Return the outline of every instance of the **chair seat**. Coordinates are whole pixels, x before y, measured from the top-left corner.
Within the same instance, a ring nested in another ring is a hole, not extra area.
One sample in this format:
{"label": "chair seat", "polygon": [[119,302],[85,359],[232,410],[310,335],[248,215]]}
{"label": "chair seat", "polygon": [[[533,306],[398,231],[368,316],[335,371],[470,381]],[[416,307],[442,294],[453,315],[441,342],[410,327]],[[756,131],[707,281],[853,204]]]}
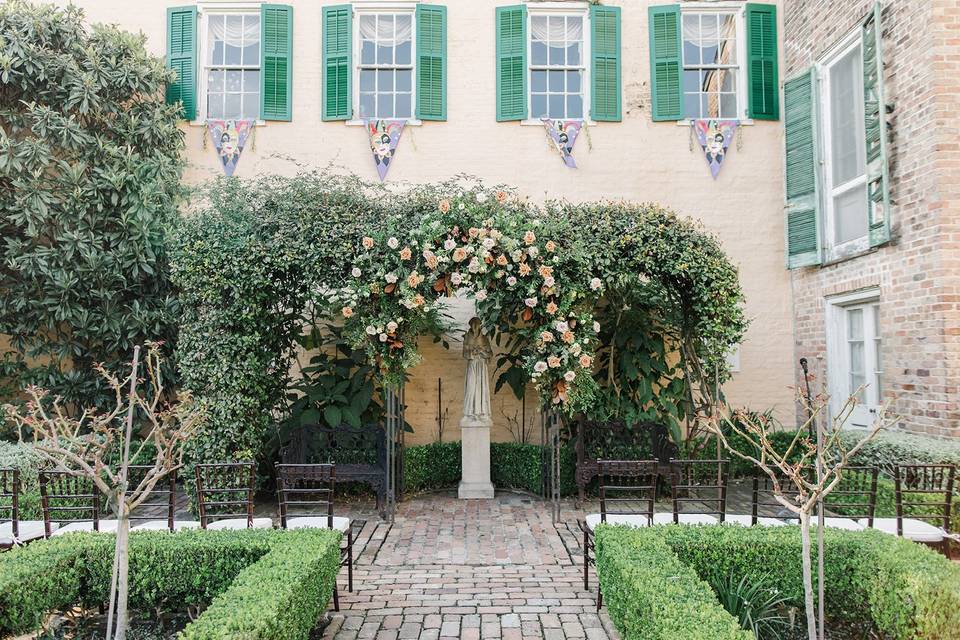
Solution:
{"label": "chair seat", "polygon": [[[719,524],[719,519],[714,516],[705,514],[685,513],[680,513],[677,520],[679,524],[698,525],[712,525]],[[674,523],[673,513],[655,513],[653,520],[656,525],[670,524]]]}
{"label": "chair seat", "polygon": [[[859,522],[850,518],[828,517],[824,517],[824,527],[841,529],[851,531],[861,531],[865,529],[865,526]],[[811,517],[811,525],[815,527],[818,521],[816,517]]]}
{"label": "chair seat", "polygon": [[248,527],[248,522],[247,518],[233,518],[225,519],[213,522],[207,525],[206,530],[237,530],[250,528],[257,529],[269,529],[273,527],[272,519],[268,518],[263,517],[259,518],[253,518],[252,525]]}
{"label": "chair seat", "polygon": [[[742,526],[753,526],[753,520],[751,515],[735,514],[727,514],[724,519],[723,524],[734,524]],[[783,526],[787,526],[791,524],[779,519],[768,517],[758,517],[756,526],[768,526],[772,527]]]}
{"label": "chair seat", "polygon": [[[131,532],[152,531],[169,531],[169,522],[166,520],[157,520],[144,523],[131,528]],[[199,529],[201,525],[199,521],[178,521],[174,520],[174,531],[190,529]]]}
{"label": "chair seat", "polygon": [[[82,522],[74,522],[61,527],[56,531],[51,534],[57,536],[77,532],[94,532],[93,521],[84,521]],[[114,520],[99,520],[97,532],[102,533],[116,533],[118,521]]]}
{"label": "chair seat", "polygon": [[[288,518],[286,521],[286,529],[315,528],[328,528],[328,517],[324,516],[305,516],[301,517]],[[333,519],[333,529],[346,533],[350,526],[350,519],[345,517],[335,517]]]}
{"label": "chair seat", "polygon": [[[12,522],[5,522],[0,525],[0,546],[10,546],[15,543],[20,544],[45,537],[44,521],[19,521],[18,526],[18,535],[17,539],[13,539],[13,533]],[[60,527],[55,523],[51,523],[51,530],[54,531]]]}
{"label": "chair seat", "polygon": [[[650,525],[647,515],[643,514],[607,514],[604,524],[637,527],[645,527]],[[586,525],[589,530],[594,530],[601,522],[601,514],[596,513],[592,514],[588,514],[585,518]]]}
{"label": "chair seat", "polygon": [[[941,529],[927,522],[920,520],[905,518],[903,521],[903,537],[918,542],[923,542],[938,543],[943,541],[945,537],[945,532]],[[873,524],[873,528],[892,535],[897,535],[897,518],[875,518]],[[865,526],[868,521],[864,519],[859,522]]]}

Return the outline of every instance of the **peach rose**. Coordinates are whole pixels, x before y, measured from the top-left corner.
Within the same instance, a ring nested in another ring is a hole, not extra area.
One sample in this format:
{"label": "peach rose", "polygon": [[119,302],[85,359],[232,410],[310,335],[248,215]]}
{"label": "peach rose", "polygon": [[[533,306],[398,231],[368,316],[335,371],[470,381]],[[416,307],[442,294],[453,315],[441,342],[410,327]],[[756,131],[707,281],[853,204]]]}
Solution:
{"label": "peach rose", "polygon": [[555,251],[556,247],[556,245],[554,241],[550,240],[551,241],[547,241],[545,246],[547,251],[551,252]]}
{"label": "peach rose", "polygon": [[534,243],[536,239],[534,232],[529,230],[524,233],[523,239],[526,244],[529,245]]}
{"label": "peach rose", "polygon": [[353,316],[354,312],[353,308],[349,307],[350,306],[346,306],[341,309],[342,317],[349,318]]}
{"label": "peach rose", "polygon": [[507,192],[500,190],[495,193],[495,199],[498,203],[503,204],[507,200],[508,196]]}
{"label": "peach rose", "polygon": [[457,247],[454,251],[452,255],[452,259],[456,262],[460,262],[467,258],[467,254],[466,250],[462,247]]}
{"label": "peach rose", "polygon": [[448,199],[443,199],[439,201],[438,206],[440,212],[445,214],[449,212],[450,208],[450,203]]}
{"label": "peach rose", "polygon": [[591,367],[592,363],[592,358],[585,354],[580,356],[579,363],[582,368],[587,368]]}
{"label": "peach rose", "polygon": [[528,276],[531,272],[531,268],[526,262],[520,264],[519,268],[519,272],[521,276]]}
{"label": "peach rose", "polygon": [[543,343],[551,342],[555,339],[552,333],[548,331],[543,331],[541,334],[541,339]]}
{"label": "peach rose", "polygon": [[570,331],[567,331],[562,334],[562,340],[568,344],[572,344],[575,340],[574,334]]}
{"label": "peach rose", "polygon": [[366,249],[370,250],[369,249],[373,248],[374,244],[374,242],[373,238],[369,237],[364,237],[362,240],[362,246]]}
{"label": "peach rose", "polygon": [[558,306],[553,302],[551,302],[546,305],[546,309],[547,313],[552,315],[558,312]]}
{"label": "peach rose", "polygon": [[546,278],[553,276],[553,268],[545,265],[541,265],[538,269],[538,273],[541,277]]}
{"label": "peach rose", "polygon": [[559,356],[549,356],[547,360],[548,366],[551,368],[555,368],[559,367],[561,362]]}
{"label": "peach rose", "polygon": [[508,264],[508,260],[505,254],[502,254],[498,256],[496,261],[498,265],[503,266],[507,266]]}
{"label": "peach rose", "polygon": [[408,247],[404,247],[400,252],[400,258],[405,261],[410,259],[412,255],[411,249]]}

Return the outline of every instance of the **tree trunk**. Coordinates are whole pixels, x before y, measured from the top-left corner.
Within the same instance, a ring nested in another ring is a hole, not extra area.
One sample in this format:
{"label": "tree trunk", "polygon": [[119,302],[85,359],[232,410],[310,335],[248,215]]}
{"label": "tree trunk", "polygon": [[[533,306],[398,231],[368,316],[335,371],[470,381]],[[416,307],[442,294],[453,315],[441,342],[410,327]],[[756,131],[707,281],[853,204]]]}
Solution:
{"label": "tree trunk", "polygon": [[817,626],[814,601],[812,578],[811,543],[810,530],[810,514],[806,512],[801,512],[800,517],[802,544],[802,561],[806,616],[809,640],[817,640]]}
{"label": "tree trunk", "polygon": [[117,548],[117,574],[115,578],[117,586],[117,606],[115,640],[125,640],[128,624],[128,601],[129,581],[128,577],[129,567],[129,517],[124,504],[120,509],[121,513],[118,523],[116,542]]}

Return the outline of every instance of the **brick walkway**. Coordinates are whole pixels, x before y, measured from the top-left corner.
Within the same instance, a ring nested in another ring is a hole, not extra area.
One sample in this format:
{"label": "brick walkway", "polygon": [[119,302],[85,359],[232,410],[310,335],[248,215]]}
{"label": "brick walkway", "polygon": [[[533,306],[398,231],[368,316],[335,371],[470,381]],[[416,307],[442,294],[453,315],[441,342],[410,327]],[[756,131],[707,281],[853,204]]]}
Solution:
{"label": "brick walkway", "polygon": [[552,525],[549,505],[536,498],[501,491],[494,500],[459,501],[453,493],[429,494],[400,503],[393,526],[380,522],[368,507],[356,506],[348,511],[352,517],[369,519],[355,545],[354,593],[346,593],[346,572],[341,573],[341,612],[331,612],[333,621],[322,637],[333,640],[380,639],[498,638],[503,640],[580,638],[597,639],[618,638],[605,612],[595,613],[594,594],[583,591],[576,520],[583,515],[567,502],[562,513],[563,526]]}

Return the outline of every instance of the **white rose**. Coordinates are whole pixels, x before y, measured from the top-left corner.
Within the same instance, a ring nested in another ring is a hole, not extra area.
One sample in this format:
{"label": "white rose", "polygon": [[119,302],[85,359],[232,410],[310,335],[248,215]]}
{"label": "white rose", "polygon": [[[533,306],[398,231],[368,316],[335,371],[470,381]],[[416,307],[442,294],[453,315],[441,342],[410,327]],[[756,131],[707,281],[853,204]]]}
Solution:
{"label": "white rose", "polygon": [[488,197],[485,193],[481,192],[480,192],[476,194],[476,201],[481,204],[487,201]]}
{"label": "white rose", "polygon": [[569,324],[565,321],[557,321],[555,324],[556,331],[560,333],[566,333],[569,329]]}
{"label": "white rose", "polygon": [[576,375],[574,371],[567,371],[564,375],[564,379],[568,382],[572,382],[575,379]]}
{"label": "white rose", "polygon": [[524,300],[525,305],[528,307],[532,308],[536,306],[538,301],[536,297],[532,297]]}
{"label": "white rose", "polygon": [[362,273],[360,269],[356,267],[354,267],[351,272],[353,277],[355,278],[359,278],[360,277]]}
{"label": "white rose", "polygon": [[365,330],[367,334],[372,336],[377,334],[377,328],[372,325],[368,325]]}
{"label": "white rose", "polygon": [[386,274],[385,277],[386,282],[390,284],[396,283],[398,279],[397,275],[391,272]]}
{"label": "white rose", "polygon": [[492,229],[490,232],[490,236],[494,239],[498,241],[502,238],[502,232],[496,229]]}
{"label": "white rose", "polygon": [[386,342],[388,338],[387,334],[385,333],[381,333],[379,336],[380,343],[381,342]]}
{"label": "white rose", "polygon": [[485,290],[481,290],[475,293],[475,299],[480,302],[484,301],[487,297],[487,291]]}
{"label": "white rose", "polygon": [[598,321],[594,321],[593,324],[593,329],[595,333],[599,333],[600,331],[600,324]]}
{"label": "white rose", "polygon": [[517,283],[517,278],[513,276],[509,276],[506,280],[509,286],[513,286]]}
{"label": "white rose", "polygon": [[523,256],[523,252],[520,250],[516,250],[511,253],[511,259],[515,262],[520,262]]}
{"label": "white rose", "polygon": [[489,250],[493,248],[496,244],[496,241],[491,237],[486,237],[482,242],[483,246],[487,249]]}
{"label": "white rose", "polygon": [[581,354],[582,349],[581,345],[578,343],[574,343],[574,344],[570,349],[571,353],[575,356],[579,356],[580,352]]}
{"label": "white rose", "polygon": [[444,248],[449,251],[450,251],[456,248],[456,242],[453,238],[448,238],[444,243]]}
{"label": "white rose", "polygon": [[544,361],[537,361],[534,366],[534,370],[538,373],[542,373],[546,371],[548,367],[547,363]]}
{"label": "white rose", "polygon": [[533,258],[537,257],[538,253],[538,248],[534,246],[530,246],[527,251],[530,257]]}
{"label": "white rose", "polygon": [[591,290],[597,290],[601,288],[602,284],[602,283],[600,279],[596,277],[594,277],[590,282],[590,286]]}
{"label": "white rose", "polygon": [[451,274],[451,283],[454,285],[460,285],[462,282],[462,277],[460,273],[454,272],[456,273]]}
{"label": "white rose", "polygon": [[398,327],[397,323],[393,321],[389,321],[386,326],[387,330],[388,333],[392,333],[395,332]]}
{"label": "white rose", "polygon": [[398,238],[392,237],[390,238],[389,238],[387,242],[388,246],[392,249],[394,249],[398,248],[399,244]]}
{"label": "white rose", "polygon": [[544,285],[548,287],[553,287],[555,283],[555,281],[554,277],[550,276],[544,279]]}
{"label": "white rose", "polygon": [[461,201],[458,205],[458,210],[462,210],[461,211],[465,209],[465,204],[462,202]]}
{"label": "white rose", "polygon": [[468,270],[472,273],[477,273],[480,269],[480,262],[478,258],[475,257],[471,259],[468,265]]}

